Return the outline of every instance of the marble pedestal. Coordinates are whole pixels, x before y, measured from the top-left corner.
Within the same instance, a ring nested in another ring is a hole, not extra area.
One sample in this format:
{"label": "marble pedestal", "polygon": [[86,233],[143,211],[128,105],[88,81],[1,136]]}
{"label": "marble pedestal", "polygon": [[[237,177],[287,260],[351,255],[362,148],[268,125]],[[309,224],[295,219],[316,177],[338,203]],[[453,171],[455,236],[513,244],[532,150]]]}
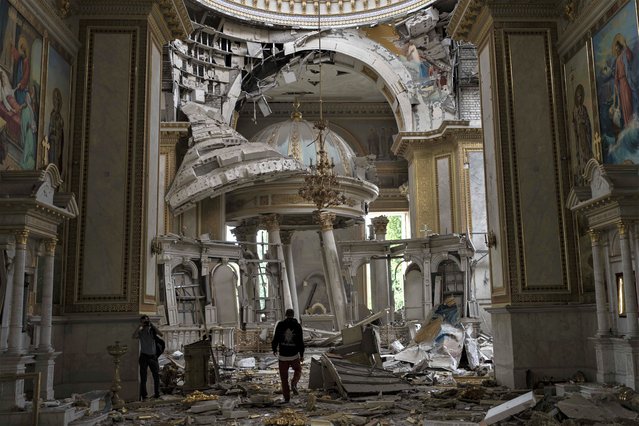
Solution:
{"label": "marble pedestal", "polygon": [[[16,380],[8,379],[0,381],[0,412],[13,410],[17,407],[21,409],[25,407],[24,384],[24,379]],[[0,375],[9,375],[24,374],[26,370],[26,364],[32,362],[32,357],[25,355],[18,355],[7,353],[3,353],[0,357]]]}
{"label": "marble pedestal", "polygon": [[499,383],[512,388],[525,388],[544,378],[569,379],[578,371],[583,372],[589,381],[595,381],[596,371],[595,350],[589,338],[596,333],[596,318],[595,305],[529,305],[525,306],[509,306],[487,309],[491,315],[493,328],[494,360],[496,378]]}
{"label": "marble pedestal", "polygon": [[62,352],[47,352],[43,351],[34,353],[35,367],[35,372],[41,372],[41,392],[40,396],[42,400],[47,401],[55,400],[54,393],[54,377],[55,359]]}
{"label": "marble pedestal", "polygon": [[605,383],[615,383],[627,386],[635,390],[639,390],[639,338],[629,339],[621,337],[593,337],[589,339],[594,343],[596,357],[597,371],[596,377],[598,382]]}

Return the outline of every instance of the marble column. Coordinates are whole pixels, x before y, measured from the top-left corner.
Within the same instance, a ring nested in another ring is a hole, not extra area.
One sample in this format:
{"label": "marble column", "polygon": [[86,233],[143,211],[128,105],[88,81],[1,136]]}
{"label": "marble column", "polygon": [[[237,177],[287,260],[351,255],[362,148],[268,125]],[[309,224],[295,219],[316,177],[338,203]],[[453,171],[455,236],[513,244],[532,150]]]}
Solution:
{"label": "marble column", "polygon": [[593,265],[595,292],[597,320],[597,335],[601,337],[609,334],[609,329],[608,318],[606,310],[606,299],[604,279],[604,272],[601,260],[601,247],[599,243],[599,233],[592,229],[589,232],[591,240],[592,249]]}
{"label": "marble column", "polygon": [[54,400],[54,377],[55,359],[61,352],[55,352],[52,343],[52,322],[53,300],[54,262],[55,250],[57,239],[53,238],[45,241],[43,281],[41,308],[41,318],[40,337],[38,347],[35,356],[35,371],[41,373],[41,399],[49,401]]}
{"label": "marble column", "polygon": [[284,249],[284,254],[288,279],[292,301],[293,308],[295,312],[295,316],[299,321],[301,313],[299,310],[299,302],[298,298],[296,280],[295,280],[293,252],[291,242],[293,234],[293,231],[281,231],[281,238]]}
{"label": "marble column", "polygon": [[612,336],[618,336],[618,324],[619,318],[617,310],[618,308],[618,300],[617,287],[615,284],[615,280],[614,275],[611,270],[609,259],[610,255],[609,250],[609,246],[607,238],[604,238],[602,242],[600,234],[600,243],[602,246],[603,263],[605,279],[609,284],[607,289],[608,299],[610,301],[608,304],[608,317]]}
{"label": "marble column", "polygon": [[338,253],[333,232],[333,222],[336,216],[330,212],[322,211],[318,213],[323,243],[323,252],[327,275],[327,289],[330,293],[329,295],[332,299],[335,318],[335,323],[337,330],[341,330],[345,326],[346,320],[346,299],[341,277]]}
{"label": "marble column", "polygon": [[292,309],[293,307],[291,294],[285,261],[280,232],[279,215],[270,215],[263,218],[263,223],[268,232],[269,240],[269,252],[274,246],[276,250],[276,259],[279,261],[281,274],[279,283],[284,305],[284,309]]}
{"label": "marble column", "polygon": [[626,311],[626,317],[627,325],[626,338],[634,338],[639,337],[639,332],[637,313],[637,293],[634,281],[634,276],[632,268],[632,261],[629,235],[626,222],[620,221],[617,224],[622,262],[623,286]]}
{"label": "marble column", "polygon": [[[2,311],[0,334],[0,353],[5,352],[8,347],[8,341],[9,327],[11,311],[10,307],[12,304],[12,286],[9,285],[5,286],[4,305],[6,308]],[[13,282],[14,270],[15,245],[13,237],[11,237],[11,243],[5,241],[0,252],[0,260],[6,272],[6,277],[7,283]],[[6,238],[10,235],[6,234],[2,238]]]}
{"label": "marble column", "polygon": [[[378,312],[387,308],[389,309],[389,314],[381,318],[381,322],[385,324],[389,322],[389,318],[392,319],[394,311],[394,303],[391,290],[391,284],[389,278],[389,266],[387,258],[380,258],[372,261],[372,266],[374,270],[373,297],[373,311]],[[375,237],[376,241],[385,241],[386,237],[387,227],[389,220],[386,216],[379,216],[371,219],[372,224],[375,232]]]}
{"label": "marble column", "polygon": [[430,318],[427,316],[430,314],[433,307],[433,284],[431,280],[431,255],[427,254],[424,258],[422,266],[423,292],[423,317],[427,322]]}
{"label": "marble column", "polygon": [[15,233],[16,245],[15,266],[14,273],[11,311],[9,328],[8,349],[8,354],[18,355],[23,353],[22,347],[23,331],[23,315],[24,293],[25,264],[26,258],[26,248],[29,232],[26,230],[20,230]]}
{"label": "marble column", "polygon": [[53,350],[51,342],[52,338],[52,318],[53,296],[54,262],[55,249],[57,240],[54,238],[44,242],[45,247],[44,260],[43,282],[41,308],[41,322],[40,339],[38,349],[41,351],[49,352]]}
{"label": "marble column", "polygon": [[250,323],[255,322],[255,310],[258,309],[256,302],[259,298],[259,289],[256,283],[256,272],[258,264],[252,261],[258,260],[258,254],[255,246],[257,226],[244,223],[238,226],[231,231],[243,250],[243,258],[240,262],[241,288],[241,299],[240,304],[244,312],[243,317],[243,321]]}
{"label": "marble column", "polygon": [[[26,248],[29,232],[25,230],[20,230],[15,233],[16,250],[15,254],[13,279],[9,286],[12,291],[11,301],[7,351],[0,356],[0,374],[10,375],[21,374],[26,372],[25,363],[32,358],[25,355],[22,346],[23,334],[22,330],[24,291],[24,279],[26,255]],[[15,407],[23,408],[25,404],[24,389],[24,380],[16,380],[14,384],[8,382],[2,383],[2,392],[0,392],[0,411],[10,410]]]}

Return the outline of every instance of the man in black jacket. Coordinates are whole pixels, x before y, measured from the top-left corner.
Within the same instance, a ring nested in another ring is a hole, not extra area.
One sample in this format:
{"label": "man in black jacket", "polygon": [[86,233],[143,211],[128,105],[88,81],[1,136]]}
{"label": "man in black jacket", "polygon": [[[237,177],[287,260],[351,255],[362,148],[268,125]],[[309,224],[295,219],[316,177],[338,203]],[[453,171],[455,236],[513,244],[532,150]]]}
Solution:
{"label": "man in black jacket", "polygon": [[[294,313],[293,309],[287,309],[285,313],[285,319],[279,322],[276,327],[272,342],[272,348],[274,355],[278,356],[279,364],[279,372],[282,385],[282,391],[285,402],[289,402],[291,389],[296,396],[298,394],[297,385],[301,376],[301,362],[303,362],[304,352],[304,345],[301,325],[294,317]],[[288,376],[289,367],[295,371],[289,387]]]}
{"label": "man in black jacket", "polygon": [[147,314],[140,317],[140,323],[138,327],[134,332],[132,337],[140,341],[139,369],[140,379],[140,385],[139,396],[140,400],[147,400],[147,369],[151,369],[154,385],[154,398],[160,398],[159,387],[159,367],[158,356],[156,347],[155,336],[162,336],[161,331],[153,324]]}

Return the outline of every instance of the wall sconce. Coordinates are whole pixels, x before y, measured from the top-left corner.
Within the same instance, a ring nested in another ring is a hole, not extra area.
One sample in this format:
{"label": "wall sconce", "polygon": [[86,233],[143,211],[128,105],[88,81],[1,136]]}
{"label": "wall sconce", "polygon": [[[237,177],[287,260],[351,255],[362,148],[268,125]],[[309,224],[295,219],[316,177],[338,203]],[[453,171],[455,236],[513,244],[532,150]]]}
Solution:
{"label": "wall sconce", "polygon": [[496,240],[496,236],[493,231],[489,230],[485,235],[485,243],[488,248],[496,247],[497,243]]}

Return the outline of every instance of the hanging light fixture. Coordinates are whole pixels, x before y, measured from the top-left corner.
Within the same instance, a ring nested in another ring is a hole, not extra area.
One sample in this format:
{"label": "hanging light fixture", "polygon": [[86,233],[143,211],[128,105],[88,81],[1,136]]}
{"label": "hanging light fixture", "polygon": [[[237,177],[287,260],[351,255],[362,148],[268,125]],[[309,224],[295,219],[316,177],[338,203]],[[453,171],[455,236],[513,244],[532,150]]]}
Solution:
{"label": "hanging light fixture", "polygon": [[318,131],[317,142],[318,149],[317,152],[317,161],[314,166],[310,159],[310,172],[304,179],[304,184],[298,191],[299,195],[304,199],[314,204],[318,211],[345,204],[352,204],[352,200],[346,197],[339,188],[339,183],[334,171],[335,166],[333,160],[329,161],[325,146],[325,132],[329,125],[323,116],[322,77],[322,54],[323,56],[321,41],[321,16],[320,9],[321,3],[317,1],[318,25],[319,77],[319,120],[313,124]]}

